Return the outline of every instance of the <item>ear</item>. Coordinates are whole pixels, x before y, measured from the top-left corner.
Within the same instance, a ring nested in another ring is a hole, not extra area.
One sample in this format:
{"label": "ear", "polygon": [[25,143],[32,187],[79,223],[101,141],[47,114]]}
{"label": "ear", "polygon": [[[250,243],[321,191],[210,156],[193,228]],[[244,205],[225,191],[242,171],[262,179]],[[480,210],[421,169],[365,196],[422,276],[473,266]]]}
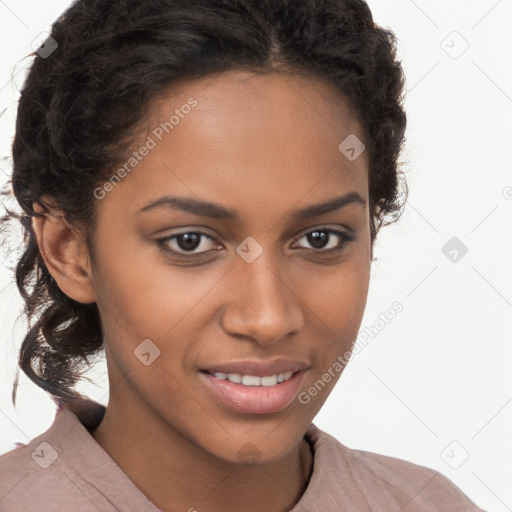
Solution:
{"label": "ear", "polygon": [[35,235],[41,255],[49,271],[57,283],[62,292],[76,301],[82,303],[90,303],[95,301],[91,267],[89,256],[83,235],[70,225],[65,217],[65,213],[61,210],[52,208],[48,205],[45,210],[38,204],[34,202],[34,210],[39,213],[44,213],[42,217],[32,217],[32,229]]}

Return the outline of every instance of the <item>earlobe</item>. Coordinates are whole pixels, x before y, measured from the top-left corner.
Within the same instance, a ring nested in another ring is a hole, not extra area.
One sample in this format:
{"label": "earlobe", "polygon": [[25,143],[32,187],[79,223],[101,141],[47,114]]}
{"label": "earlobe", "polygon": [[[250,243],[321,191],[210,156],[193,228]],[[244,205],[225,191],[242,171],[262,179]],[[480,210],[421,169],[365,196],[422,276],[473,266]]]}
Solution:
{"label": "earlobe", "polygon": [[32,216],[32,229],[37,241],[40,253],[49,271],[57,283],[62,292],[76,301],[82,303],[90,303],[95,301],[90,260],[83,235],[73,228],[68,222],[63,211],[48,207],[45,211],[39,204],[34,204],[34,210],[38,213],[44,213],[41,217]]}

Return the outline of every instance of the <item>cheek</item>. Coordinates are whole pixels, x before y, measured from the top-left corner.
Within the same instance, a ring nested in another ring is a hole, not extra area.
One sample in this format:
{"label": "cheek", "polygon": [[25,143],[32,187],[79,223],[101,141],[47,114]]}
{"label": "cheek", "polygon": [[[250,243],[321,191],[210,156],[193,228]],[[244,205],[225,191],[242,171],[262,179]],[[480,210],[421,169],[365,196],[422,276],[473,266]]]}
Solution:
{"label": "cheek", "polygon": [[174,267],[161,258],[157,262],[154,256],[155,250],[140,248],[135,251],[109,251],[103,259],[98,273],[96,290],[106,337],[112,350],[116,352],[118,361],[124,360],[123,365],[133,365],[133,352],[143,340],[150,339],[160,350],[160,362],[164,362],[166,367],[176,368],[189,360],[188,349],[193,346],[199,335],[206,318],[211,316],[215,305],[208,300],[210,295],[222,279],[225,270],[202,267]]}
{"label": "cheek", "polygon": [[370,275],[370,268],[363,257],[348,260],[338,267],[322,270],[322,275],[311,276],[308,280],[310,293],[306,294],[305,288],[302,293],[310,310],[311,336],[318,340],[316,345],[311,348],[311,360],[316,362],[312,381],[316,381],[330,368],[334,376],[325,376],[330,380],[326,387],[326,393],[321,393],[320,402],[328,394],[343,371],[338,362],[333,369],[333,365],[339,360],[348,361],[346,355],[351,348],[358,335],[366,304]]}
{"label": "cheek", "polygon": [[370,277],[369,266],[364,263],[364,257],[359,260],[355,259],[348,261],[337,267],[333,267],[318,271],[309,277],[307,287],[301,293],[313,314],[323,321],[327,332],[333,337],[355,338],[360,325],[366,304]]}
{"label": "cheek", "polygon": [[349,359],[351,348],[358,334],[366,304],[370,273],[369,266],[364,263],[364,258],[346,262],[335,272],[333,268],[324,271],[324,275],[308,281],[311,291],[306,302],[310,309],[311,337],[317,341],[310,349],[310,359],[313,363],[311,373],[298,397],[299,403],[303,405],[310,416],[316,415],[338,381]]}

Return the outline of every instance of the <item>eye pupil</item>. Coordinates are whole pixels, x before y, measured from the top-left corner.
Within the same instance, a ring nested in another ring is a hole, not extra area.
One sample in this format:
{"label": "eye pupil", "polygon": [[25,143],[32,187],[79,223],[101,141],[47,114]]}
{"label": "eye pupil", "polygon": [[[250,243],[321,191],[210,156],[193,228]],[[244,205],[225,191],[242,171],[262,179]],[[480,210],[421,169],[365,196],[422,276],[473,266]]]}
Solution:
{"label": "eye pupil", "polygon": [[[177,236],[176,239],[178,246],[183,250],[192,250],[196,249],[200,242],[200,235],[197,233],[184,233]],[[181,243],[183,240],[185,243]]]}
{"label": "eye pupil", "polygon": [[327,232],[323,231],[313,231],[307,235],[308,237],[308,242],[316,249],[322,249],[325,244],[328,241],[329,235]]}

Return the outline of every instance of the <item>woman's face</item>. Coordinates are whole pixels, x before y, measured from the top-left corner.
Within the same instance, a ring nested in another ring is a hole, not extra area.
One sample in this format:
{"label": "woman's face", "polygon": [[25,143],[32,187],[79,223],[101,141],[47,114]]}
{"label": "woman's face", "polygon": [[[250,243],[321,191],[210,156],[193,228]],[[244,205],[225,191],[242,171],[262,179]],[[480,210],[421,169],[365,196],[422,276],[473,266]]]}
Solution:
{"label": "woman's face", "polygon": [[[340,376],[342,363],[358,333],[367,297],[371,256],[368,196],[368,159],[357,140],[365,137],[349,105],[326,83],[309,78],[231,71],[185,84],[159,102],[147,129],[134,149],[136,153],[110,185],[97,189],[98,224],[94,240],[96,261],[92,284],[104,327],[111,384],[111,402],[127,416],[165,427],[216,457],[233,463],[253,459],[268,463],[284,457],[298,443]],[[329,203],[315,212],[308,209]]]}

